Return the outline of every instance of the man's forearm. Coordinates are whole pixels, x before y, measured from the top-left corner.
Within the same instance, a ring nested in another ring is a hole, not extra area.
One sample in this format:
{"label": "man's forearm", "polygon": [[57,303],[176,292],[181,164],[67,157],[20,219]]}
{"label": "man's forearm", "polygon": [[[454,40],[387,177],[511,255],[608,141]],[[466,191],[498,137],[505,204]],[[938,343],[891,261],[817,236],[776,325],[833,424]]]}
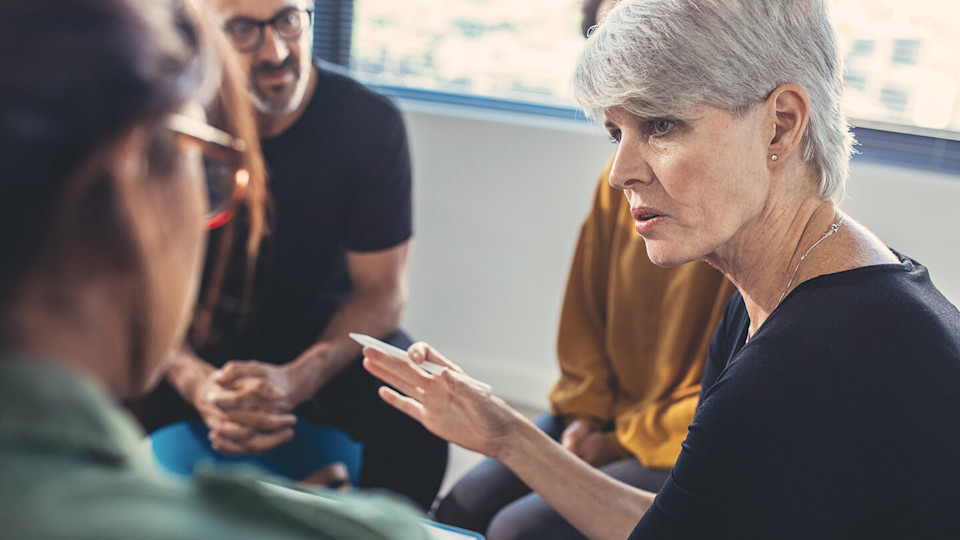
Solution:
{"label": "man's forearm", "polygon": [[360,356],[362,347],[347,336],[351,332],[357,332],[379,337],[386,337],[397,331],[405,301],[405,295],[399,291],[392,291],[388,293],[354,293],[334,315],[317,343],[302,353],[294,362],[292,367],[315,391],[323,386]]}

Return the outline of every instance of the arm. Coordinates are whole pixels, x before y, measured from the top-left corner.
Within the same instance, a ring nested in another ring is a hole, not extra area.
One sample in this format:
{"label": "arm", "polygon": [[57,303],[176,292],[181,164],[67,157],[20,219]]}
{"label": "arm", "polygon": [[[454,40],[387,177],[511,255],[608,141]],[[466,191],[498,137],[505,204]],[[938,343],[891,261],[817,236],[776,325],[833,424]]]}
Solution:
{"label": "arm", "polygon": [[407,395],[402,395],[385,386],[379,391],[383,399],[420,422],[432,432],[457,444],[502,461],[562,515],[588,537],[598,539],[626,538],[654,499],[654,495],[614,480],[565,450],[501,400],[484,389],[453,364],[425,345],[417,344],[409,349],[413,361],[430,361],[449,367],[439,375],[432,375],[369,348],[364,349],[366,369]]}
{"label": "arm", "polygon": [[290,366],[296,380],[303,381],[304,392],[308,398],[360,355],[361,347],[348,337],[349,332],[358,332],[377,337],[389,336],[398,329],[401,316],[407,297],[406,271],[410,241],[385,250],[369,253],[347,252],[347,266],[353,288],[348,299],[336,313],[316,344],[302,353]]}
{"label": "arm", "polygon": [[359,332],[378,337],[388,336],[398,329],[407,294],[406,271],[412,227],[412,176],[406,132],[402,117],[396,108],[380,96],[364,101],[365,110],[355,112],[366,120],[363,130],[349,130],[349,137],[357,137],[355,144],[363,157],[351,162],[351,175],[345,187],[349,190],[344,202],[347,206],[342,240],[347,249],[346,264],[352,290],[347,300],[333,316],[316,344],[305,351],[291,363],[290,368],[295,381],[302,381],[297,398],[302,401],[310,397],[360,355],[360,347],[348,337],[348,332]]}
{"label": "arm", "polygon": [[360,332],[375,336],[387,336],[397,330],[407,294],[406,283],[406,266],[409,249],[409,240],[394,247],[370,253],[348,252],[347,263],[352,289],[347,300],[334,315],[318,341],[290,363],[280,366],[254,361],[232,361],[227,363],[216,376],[219,383],[227,385],[235,384],[246,378],[262,379],[277,396],[273,401],[275,410],[289,412],[312,396],[360,355],[361,347],[348,337],[348,332]]}
{"label": "arm", "polygon": [[655,494],[638,489],[614,479],[566,450],[528,422],[516,424],[510,443],[504,446],[497,458],[506,465],[555,509],[560,514],[586,536],[595,539],[623,539],[628,537],[653,502]]}

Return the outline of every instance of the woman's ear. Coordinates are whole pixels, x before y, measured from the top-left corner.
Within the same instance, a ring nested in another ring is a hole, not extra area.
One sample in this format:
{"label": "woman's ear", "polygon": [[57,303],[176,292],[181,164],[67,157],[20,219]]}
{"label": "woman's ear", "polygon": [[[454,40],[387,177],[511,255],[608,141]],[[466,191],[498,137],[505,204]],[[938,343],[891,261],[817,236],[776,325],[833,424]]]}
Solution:
{"label": "woman's ear", "polygon": [[809,120],[810,106],[809,99],[805,92],[799,85],[792,83],[787,83],[775,89],[767,99],[764,107],[773,123],[773,136],[769,142],[768,153],[772,162],[781,162],[795,152],[799,146]]}
{"label": "woman's ear", "polygon": [[155,182],[150,156],[155,143],[154,134],[146,127],[140,126],[130,131],[110,146],[104,159],[104,168],[110,175],[116,199],[118,217],[127,224],[135,250],[147,250],[161,242],[164,234],[158,223],[164,217],[158,214],[169,207],[169,191],[175,188],[175,182]]}
{"label": "woman's ear", "polygon": [[52,236],[71,240],[51,248],[63,261],[75,256],[75,261],[67,266],[72,277],[84,280],[108,276],[117,271],[128,271],[133,260],[134,241],[133,218],[144,198],[139,192],[143,183],[138,176],[145,165],[142,147],[146,141],[144,129],[134,129],[118,137],[108,144],[94,152],[73,175],[55,209],[56,219],[52,226],[61,230]]}

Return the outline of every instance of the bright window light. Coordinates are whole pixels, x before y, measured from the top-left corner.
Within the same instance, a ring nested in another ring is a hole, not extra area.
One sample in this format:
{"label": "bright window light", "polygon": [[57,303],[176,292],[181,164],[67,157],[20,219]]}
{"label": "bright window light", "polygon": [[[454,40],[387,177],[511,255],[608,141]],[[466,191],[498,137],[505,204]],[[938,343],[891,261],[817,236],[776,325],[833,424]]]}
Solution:
{"label": "bright window light", "polygon": [[[350,64],[354,75],[368,83],[551,105],[575,107],[570,90],[571,71],[584,41],[580,33],[580,0],[354,0],[354,20]],[[960,132],[960,4],[953,0],[833,0],[833,11],[839,33],[841,52],[846,64],[846,110],[853,124],[896,131],[941,130]]]}

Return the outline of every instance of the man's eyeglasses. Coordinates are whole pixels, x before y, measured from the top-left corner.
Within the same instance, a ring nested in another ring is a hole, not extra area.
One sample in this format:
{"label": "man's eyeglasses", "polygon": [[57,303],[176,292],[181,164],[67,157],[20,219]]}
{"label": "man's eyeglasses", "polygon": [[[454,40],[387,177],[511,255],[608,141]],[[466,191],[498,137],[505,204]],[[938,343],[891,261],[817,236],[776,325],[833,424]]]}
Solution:
{"label": "man's eyeglasses", "polygon": [[170,117],[167,127],[187,143],[197,145],[203,155],[203,165],[208,196],[208,211],[206,215],[206,227],[211,230],[226,224],[232,217],[243,196],[250,178],[249,173],[242,165],[242,157],[247,148],[244,142],[221,130],[188,116],[176,114]]}
{"label": "man's eyeglasses", "polygon": [[263,43],[266,25],[270,25],[278,36],[287,41],[292,41],[297,39],[302,35],[303,31],[311,26],[314,9],[310,8],[303,9],[291,7],[281,11],[275,16],[268,20],[256,20],[244,17],[236,17],[226,22],[223,27],[226,34],[235,47],[241,52],[250,52],[256,50]]}

